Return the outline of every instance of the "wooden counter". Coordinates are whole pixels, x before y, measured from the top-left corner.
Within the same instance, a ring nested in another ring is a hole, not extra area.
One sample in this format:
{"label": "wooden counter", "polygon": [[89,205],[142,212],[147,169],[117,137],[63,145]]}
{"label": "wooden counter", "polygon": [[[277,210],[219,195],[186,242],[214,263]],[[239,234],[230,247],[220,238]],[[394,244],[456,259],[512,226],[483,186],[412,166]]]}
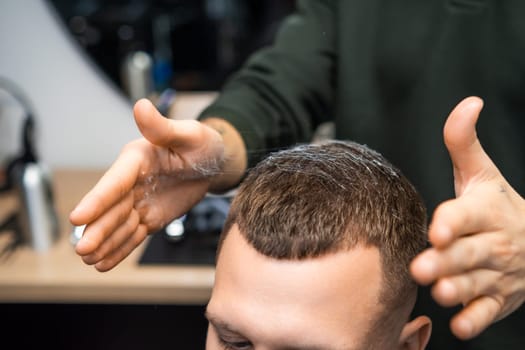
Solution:
{"label": "wooden counter", "polygon": [[[50,250],[44,253],[38,253],[27,246],[19,247],[10,257],[0,259],[0,302],[18,302],[131,303],[175,303],[179,304],[198,303],[206,303],[209,298],[214,276],[214,269],[210,267],[178,266],[143,266],[138,264],[138,260],[147,242],[145,242],[113,270],[103,273],[96,271],[94,267],[85,265],[76,253],[69,239],[72,227],[67,218],[69,213],[80,199],[96,182],[104,172],[89,170],[59,170],[53,172],[53,180],[55,191],[55,201],[61,224],[61,237]],[[14,195],[0,197],[0,215],[3,219],[11,208],[15,208],[17,202]],[[0,250],[7,243],[9,235],[4,232],[0,237]]]}

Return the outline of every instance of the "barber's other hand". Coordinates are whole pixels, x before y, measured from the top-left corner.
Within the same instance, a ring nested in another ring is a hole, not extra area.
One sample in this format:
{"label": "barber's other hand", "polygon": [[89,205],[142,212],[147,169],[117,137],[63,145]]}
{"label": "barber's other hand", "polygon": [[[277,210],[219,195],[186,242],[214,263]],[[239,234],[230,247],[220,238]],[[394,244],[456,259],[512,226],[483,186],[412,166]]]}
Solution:
{"label": "barber's other hand", "polygon": [[429,239],[433,247],[420,254],[411,264],[411,272],[416,281],[422,284],[434,283],[432,293],[435,300],[443,306],[464,305],[463,309],[453,317],[450,324],[452,332],[462,340],[475,337],[493,323],[507,316],[519,307],[525,300],[525,201],[508,183],[483,149],[476,135],[475,126],[483,105],[479,98],[469,97],[458,104],[448,117],[444,130],[445,143],[453,162],[456,198],[443,203],[435,210],[429,229]]}
{"label": "barber's other hand", "polygon": [[97,270],[104,271],[112,269],[143,241],[147,235],[161,228],[172,220],[184,214],[207,194],[212,176],[219,172],[224,156],[224,147],[221,135],[213,129],[195,120],[172,120],[162,117],[148,99],[138,100],[134,107],[135,120],[144,137],[131,142],[124,147],[117,159],[91,191],[87,193],[70,215],[70,222],[75,225],[86,225],[83,236],[76,246],[76,251],[86,264],[94,264]]}

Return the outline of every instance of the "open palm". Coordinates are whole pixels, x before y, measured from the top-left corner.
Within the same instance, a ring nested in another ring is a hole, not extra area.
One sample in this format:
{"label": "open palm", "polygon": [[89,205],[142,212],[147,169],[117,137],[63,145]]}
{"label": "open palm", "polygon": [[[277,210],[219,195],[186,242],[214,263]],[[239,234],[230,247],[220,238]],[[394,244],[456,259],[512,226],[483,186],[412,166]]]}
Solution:
{"label": "open palm", "polygon": [[117,159],[91,191],[87,193],[70,215],[70,221],[77,226],[86,225],[83,236],[76,246],[76,251],[87,264],[94,264],[99,271],[105,271],[114,267],[144,240],[148,233],[156,231],[173,219],[182,215],[204,197],[208,190],[211,177],[220,171],[224,152],[222,139],[218,132],[194,120],[169,120],[160,115],[148,100],[140,100],[135,104],[134,113],[137,125],[144,137],[129,143],[125,146]]}

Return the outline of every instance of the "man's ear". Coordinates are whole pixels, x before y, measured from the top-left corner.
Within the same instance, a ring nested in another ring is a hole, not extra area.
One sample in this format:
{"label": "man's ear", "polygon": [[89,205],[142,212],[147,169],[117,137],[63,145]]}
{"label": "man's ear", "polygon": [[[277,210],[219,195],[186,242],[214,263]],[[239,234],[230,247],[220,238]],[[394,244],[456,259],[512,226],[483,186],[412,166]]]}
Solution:
{"label": "man's ear", "polygon": [[399,349],[408,350],[421,350],[425,348],[430,338],[431,332],[431,320],[426,316],[420,316],[405,324],[400,336],[399,343]]}

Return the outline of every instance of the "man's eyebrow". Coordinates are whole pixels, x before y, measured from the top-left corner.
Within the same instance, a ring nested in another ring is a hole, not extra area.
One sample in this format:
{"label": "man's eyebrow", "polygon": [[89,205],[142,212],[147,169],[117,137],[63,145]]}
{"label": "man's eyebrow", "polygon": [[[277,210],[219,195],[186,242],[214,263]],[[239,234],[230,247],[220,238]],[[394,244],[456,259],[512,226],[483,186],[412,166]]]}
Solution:
{"label": "man's eyebrow", "polygon": [[223,330],[240,335],[241,333],[230,324],[216,315],[212,314],[207,309],[205,312],[205,316],[208,321],[213,324],[214,327]]}
{"label": "man's eyebrow", "polygon": [[337,350],[334,348],[322,346],[301,346],[299,347],[286,347],[282,349],[284,350]]}
{"label": "man's eyebrow", "polygon": [[[241,332],[234,327],[230,324],[216,315],[212,314],[207,309],[205,312],[205,316],[208,320],[214,327],[224,331],[230,332],[242,336]],[[282,348],[282,350],[338,350],[332,347],[320,346],[315,345],[313,346],[298,346],[300,347],[292,346],[287,346]]]}

